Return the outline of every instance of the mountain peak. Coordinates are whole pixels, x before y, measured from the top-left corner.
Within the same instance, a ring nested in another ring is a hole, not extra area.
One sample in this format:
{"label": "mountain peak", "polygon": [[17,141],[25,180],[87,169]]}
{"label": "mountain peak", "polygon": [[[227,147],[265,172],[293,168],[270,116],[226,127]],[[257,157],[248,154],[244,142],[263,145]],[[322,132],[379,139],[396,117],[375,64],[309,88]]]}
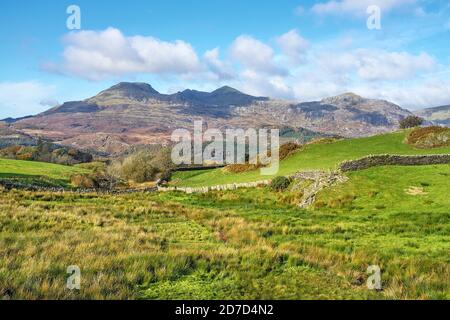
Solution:
{"label": "mountain peak", "polygon": [[96,97],[101,97],[103,98],[108,97],[129,98],[139,100],[143,100],[154,97],[159,95],[159,92],[155,90],[152,86],[146,83],[136,82],[121,82],[99,93]]}
{"label": "mountain peak", "polygon": [[332,104],[340,104],[344,103],[349,104],[355,104],[363,101],[365,99],[364,98],[356,94],[351,92],[347,92],[340,95],[335,96],[323,99],[322,101],[323,103]]}
{"label": "mountain peak", "polygon": [[215,94],[219,94],[217,93],[224,94],[228,94],[232,93],[237,94],[243,94],[242,92],[236,89],[229,86],[224,86],[220,88],[219,88],[212,92],[210,93]]}
{"label": "mountain peak", "polygon": [[140,82],[121,82],[117,84],[106,90],[140,90],[154,93],[158,93],[151,85],[146,83]]}

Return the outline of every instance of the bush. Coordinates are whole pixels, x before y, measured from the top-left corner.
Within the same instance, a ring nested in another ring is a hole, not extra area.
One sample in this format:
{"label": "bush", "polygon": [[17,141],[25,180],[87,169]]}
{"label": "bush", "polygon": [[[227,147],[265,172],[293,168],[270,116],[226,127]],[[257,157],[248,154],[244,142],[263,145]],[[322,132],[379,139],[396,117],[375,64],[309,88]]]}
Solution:
{"label": "bush", "polygon": [[274,191],[281,191],[285,190],[290,186],[291,182],[291,180],[290,179],[286,177],[281,176],[273,179],[270,185],[270,188]]}
{"label": "bush", "polygon": [[232,164],[234,165],[229,165],[224,168],[225,171],[232,173],[240,173],[252,171],[256,170],[262,166],[259,164]]}
{"label": "bush", "polygon": [[74,187],[79,188],[88,189],[92,189],[96,187],[95,184],[94,180],[86,174],[76,174],[71,177],[71,183]]}
{"label": "bush", "polygon": [[399,124],[401,129],[405,129],[409,128],[418,127],[422,125],[424,121],[425,120],[417,116],[408,116],[399,122]]}
{"label": "bush", "polygon": [[76,174],[71,177],[71,183],[75,188],[88,189],[95,189],[112,190],[117,186],[122,184],[123,182],[115,177],[112,176],[104,172],[95,172],[91,174]]}
{"label": "bush", "polygon": [[424,149],[435,148],[439,147],[450,146],[450,128],[445,127],[433,126],[428,127],[417,128],[412,131],[408,136],[406,140],[407,143],[416,147]]}
{"label": "bush", "polygon": [[280,161],[285,159],[288,157],[301,147],[299,144],[293,142],[289,142],[287,143],[282,145],[279,150],[279,159]]}
{"label": "bush", "polygon": [[158,171],[151,163],[152,159],[150,155],[144,152],[139,152],[128,157],[124,160],[122,164],[121,171],[122,176],[128,180],[131,180],[138,183],[141,183],[153,180],[155,176]]}
{"label": "bush", "polygon": [[107,163],[98,161],[96,162],[91,162],[79,164],[76,165],[76,167],[92,171],[93,172],[98,173],[105,172],[106,168],[106,164]]}
{"label": "bush", "polygon": [[108,174],[129,181],[133,181],[137,183],[142,183],[155,180],[160,177],[168,177],[168,173],[174,168],[171,158],[171,153],[169,148],[160,148],[157,150],[149,150],[151,149],[137,151],[127,156],[121,161],[116,161],[109,165],[107,169]]}
{"label": "bush", "polygon": [[71,165],[90,162],[94,159],[91,154],[71,148],[71,149],[47,142],[39,141],[37,146],[11,146],[0,149],[0,156],[11,159],[47,162],[66,165]]}

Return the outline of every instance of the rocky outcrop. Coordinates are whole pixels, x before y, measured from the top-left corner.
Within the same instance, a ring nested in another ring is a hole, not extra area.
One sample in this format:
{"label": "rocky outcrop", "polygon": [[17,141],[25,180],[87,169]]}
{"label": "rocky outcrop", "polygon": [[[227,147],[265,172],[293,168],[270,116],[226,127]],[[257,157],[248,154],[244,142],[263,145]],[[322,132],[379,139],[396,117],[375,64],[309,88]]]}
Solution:
{"label": "rocky outcrop", "polygon": [[310,184],[303,188],[303,195],[301,201],[300,199],[299,207],[306,208],[313,204],[315,200],[317,193],[324,189],[347,181],[349,179],[341,173],[337,171],[332,172],[318,171],[308,171],[304,172],[300,172],[293,175],[291,177],[298,185],[305,181],[311,181]]}

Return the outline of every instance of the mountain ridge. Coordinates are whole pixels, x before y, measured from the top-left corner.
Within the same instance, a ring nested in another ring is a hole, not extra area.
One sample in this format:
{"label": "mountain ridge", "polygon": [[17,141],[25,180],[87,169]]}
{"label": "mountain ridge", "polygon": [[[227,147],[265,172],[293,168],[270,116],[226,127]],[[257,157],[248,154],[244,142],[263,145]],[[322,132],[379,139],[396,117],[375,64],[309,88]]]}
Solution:
{"label": "mountain ridge", "polygon": [[137,83],[121,82],[90,98],[80,101],[66,102],[35,116],[15,121],[10,121],[9,126],[27,134],[49,138],[61,144],[73,146],[80,149],[93,148],[103,152],[113,153],[120,152],[133,145],[159,143],[168,143],[172,132],[176,129],[192,129],[194,120],[203,120],[207,127],[220,129],[233,128],[241,128],[286,127],[296,129],[305,129],[320,133],[349,137],[361,137],[391,131],[398,128],[398,122],[412,113],[397,105],[384,100],[368,99],[352,93],[348,93],[311,102],[295,102],[252,96],[228,86],[222,87],[210,92],[187,89],[173,94],[161,94],[150,85],[145,83]]}
{"label": "mountain ridge", "polygon": [[445,106],[441,106],[423,109],[422,110],[418,110],[415,112],[417,115],[434,124],[448,126],[450,126],[450,105],[443,105]]}

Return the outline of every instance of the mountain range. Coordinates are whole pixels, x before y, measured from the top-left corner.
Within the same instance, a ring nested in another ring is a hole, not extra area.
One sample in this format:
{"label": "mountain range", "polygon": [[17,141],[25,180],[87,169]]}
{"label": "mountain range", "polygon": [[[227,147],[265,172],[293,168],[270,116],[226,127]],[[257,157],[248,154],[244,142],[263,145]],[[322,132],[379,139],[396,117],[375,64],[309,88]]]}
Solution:
{"label": "mountain range", "polygon": [[[62,144],[84,149],[89,149],[112,154],[121,152],[134,145],[168,143],[173,130],[180,128],[192,129],[194,120],[202,119],[207,127],[220,129],[233,128],[249,128],[278,127],[307,130],[346,137],[361,137],[395,130],[400,120],[411,114],[411,112],[385,100],[366,99],[350,92],[318,101],[298,103],[299,102],[272,99],[267,97],[255,97],[226,86],[211,92],[188,90],[171,94],[161,94],[149,84],[122,82],[90,98],[80,101],[67,102],[34,116],[17,119],[7,119],[3,121],[3,126],[27,136],[40,136]],[[442,111],[429,109],[426,114],[441,115]]]}

